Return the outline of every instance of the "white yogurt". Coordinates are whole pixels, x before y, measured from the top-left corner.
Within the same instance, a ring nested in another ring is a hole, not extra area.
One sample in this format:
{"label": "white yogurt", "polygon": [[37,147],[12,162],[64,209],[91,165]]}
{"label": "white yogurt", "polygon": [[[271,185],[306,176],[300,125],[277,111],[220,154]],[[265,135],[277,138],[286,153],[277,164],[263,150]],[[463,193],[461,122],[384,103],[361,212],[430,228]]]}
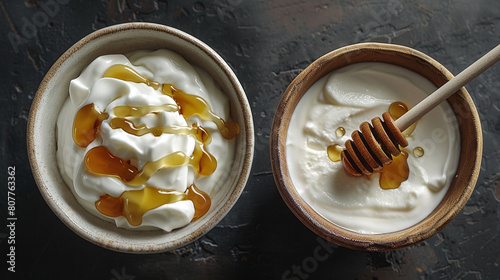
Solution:
{"label": "white yogurt", "polygon": [[[129,186],[117,177],[94,175],[87,170],[83,162],[85,154],[94,147],[104,145],[113,155],[125,159],[136,159],[139,171],[148,162],[154,161],[174,152],[180,151],[191,156],[195,146],[195,140],[192,135],[164,133],[157,137],[150,133],[140,136],[127,133],[121,129],[112,129],[108,123],[114,117],[113,108],[123,105],[146,106],[158,106],[166,104],[176,104],[172,98],[143,83],[135,83],[112,78],[102,78],[105,71],[111,66],[117,64],[127,65],[142,75],[153,81],[171,84],[189,94],[201,96],[210,105],[213,112],[225,120],[229,119],[229,101],[206,72],[191,65],[176,53],[166,50],[138,51],[125,55],[108,55],[97,58],[70,85],[70,95],[60,112],[57,123],[57,157],[59,168],[66,184],[70,187],[80,204],[93,214],[104,219],[114,221],[118,227],[148,229],[158,228],[168,231],[187,225],[192,220],[195,211],[193,203],[188,199],[160,206],[145,213],[140,226],[133,226],[122,216],[111,218],[103,215],[96,209],[95,202],[103,195],[107,194],[114,197],[120,196],[124,191],[142,189],[145,185],[168,191],[185,192],[190,185],[194,184],[201,190],[212,196],[227,178],[234,155],[234,140],[224,139],[213,122],[201,120],[197,117],[185,118],[176,111],[165,111],[136,118],[129,118],[137,125],[144,124],[148,127],[153,127],[174,125],[190,127],[194,124],[204,127],[211,135],[212,141],[206,148],[217,160],[217,169],[209,176],[198,176],[191,165],[185,165],[160,169],[144,184],[138,187]],[[72,129],[75,115],[80,108],[93,102],[97,111],[109,113],[109,117],[102,122],[98,137],[85,148],[77,146],[72,137]]]}
{"label": "white yogurt", "polygon": [[[414,225],[429,215],[440,202],[447,191],[458,166],[460,142],[457,120],[450,106],[446,103],[441,104],[418,121],[415,131],[407,138],[409,145],[404,149],[409,154],[408,161],[410,172],[408,179],[395,189],[384,190],[379,185],[379,173],[369,176],[354,177],[346,173],[341,162],[332,162],[327,155],[327,146],[334,144],[344,146],[345,141],[350,139],[351,134],[364,121],[368,121],[388,110],[390,104],[398,100],[412,107],[436,89],[432,83],[416,73],[394,65],[379,63],[358,63],[335,71],[316,82],[304,95],[295,109],[289,125],[287,140],[287,162],[292,181],[299,194],[315,211],[333,223],[353,231],[372,234],[398,231]],[[412,151],[417,147],[423,148],[425,153],[422,157],[415,156]],[[342,138],[337,137],[335,132],[338,127],[345,128],[346,133]]]}

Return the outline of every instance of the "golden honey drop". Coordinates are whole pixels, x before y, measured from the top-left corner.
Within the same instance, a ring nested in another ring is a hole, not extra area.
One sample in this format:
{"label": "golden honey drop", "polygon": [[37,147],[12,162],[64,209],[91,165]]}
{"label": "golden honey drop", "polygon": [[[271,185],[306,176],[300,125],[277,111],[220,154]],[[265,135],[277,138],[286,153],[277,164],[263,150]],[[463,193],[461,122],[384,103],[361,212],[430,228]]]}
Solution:
{"label": "golden honey drop", "polygon": [[[393,102],[389,107],[389,113],[394,120],[396,120],[399,118],[409,110],[407,105],[402,102],[398,101],[397,102]],[[416,122],[411,125],[405,130],[401,133],[406,137],[407,137],[415,130],[417,123],[418,122]]]}
{"label": "golden honey drop", "polygon": [[391,116],[394,119],[396,119],[400,117],[408,111],[408,109],[407,105],[402,102],[398,101],[394,102],[389,106],[389,112]]}
{"label": "golden honey drop", "polygon": [[424,154],[424,149],[421,147],[417,147],[413,149],[413,155],[418,158],[423,156]]}
{"label": "golden honey drop", "polygon": [[409,176],[409,167],[407,161],[408,155],[405,151],[401,151],[401,154],[393,158],[393,162],[391,164],[387,165],[380,171],[379,170],[380,176],[379,183],[381,188],[386,189],[394,189],[399,187],[401,183],[407,180]]}
{"label": "golden honey drop", "polygon": [[335,144],[327,147],[327,151],[329,159],[334,162],[339,162],[341,159],[341,153],[343,150],[343,149],[340,145],[336,144]]}
{"label": "golden honey drop", "polygon": [[338,127],[335,132],[337,138],[340,138],[344,136],[346,132],[344,127]]}

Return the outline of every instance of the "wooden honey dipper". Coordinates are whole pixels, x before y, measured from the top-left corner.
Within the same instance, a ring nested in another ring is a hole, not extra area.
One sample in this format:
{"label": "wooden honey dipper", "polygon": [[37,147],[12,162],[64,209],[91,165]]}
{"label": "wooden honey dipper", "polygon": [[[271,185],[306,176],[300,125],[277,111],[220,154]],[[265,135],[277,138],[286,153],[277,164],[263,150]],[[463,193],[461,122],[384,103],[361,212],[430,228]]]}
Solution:
{"label": "wooden honey dipper", "polygon": [[382,114],[383,121],[378,117],[372,118],[372,124],[364,121],[360,126],[360,130],[354,131],[351,136],[352,140],[345,141],[345,148],[341,153],[341,160],[347,172],[354,176],[371,175],[374,171],[379,171],[386,165],[392,163],[392,157],[401,154],[400,147],[406,147],[408,143],[402,132],[427,113],[457,91],[466,84],[500,60],[500,44],[493,49],[483,56],[420,102],[395,121],[388,112]]}

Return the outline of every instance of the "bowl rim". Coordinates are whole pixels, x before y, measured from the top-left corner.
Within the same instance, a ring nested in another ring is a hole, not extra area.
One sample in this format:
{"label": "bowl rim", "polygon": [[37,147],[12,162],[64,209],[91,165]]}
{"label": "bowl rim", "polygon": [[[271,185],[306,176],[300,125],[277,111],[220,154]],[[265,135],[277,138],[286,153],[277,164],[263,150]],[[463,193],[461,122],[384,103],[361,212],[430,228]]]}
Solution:
{"label": "bowl rim", "polygon": [[[352,249],[371,251],[386,251],[399,249],[419,243],[439,232],[458,214],[471,196],[479,174],[482,155],[482,130],[479,116],[472,99],[466,89],[462,86],[459,95],[469,105],[477,146],[475,155],[473,168],[463,192],[456,203],[452,205],[450,211],[445,213],[440,212],[440,216],[433,225],[418,223],[411,227],[399,231],[382,234],[363,234],[346,229],[329,221],[314,210],[299,195],[290,179],[286,159],[286,133],[290,121],[291,115],[299,100],[310,86],[320,78],[336,69],[351,64],[351,55],[354,54],[359,55],[365,51],[387,53],[397,53],[406,57],[418,59],[441,74],[448,80],[454,77],[450,71],[426,54],[406,46],[383,43],[357,43],[334,50],[322,56],[313,62],[297,76],[287,88],[278,104],[272,125],[270,144],[271,161],[273,174],[276,185],[281,196],[294,215],[307,227],[321,237],[338,245]],[[345,65],[330,70],[329,65],[333,60]],[[366,56],[363,61],[356,61],[352,63],[374,61]],[[384,62],[399,65],[398,60]],[[432,81],[438,87],[443,84]],[[435,209],[429,216],[437,211]]]}
{"label": "bowl rim", "polygon": [[[133,22],[109,26],[90,33],[75,43],[61,55],[46,73],[35,94],[30,110],[27,127],[27,139],[28,157],[35,182],[43,198],[57,217],[69,228],[78,235],[94,244],[113,251],[129,253],[158,253],[175,249],[193,242],[204,235],[220,222],[235,204],[242,193],[248,180],[252,166],[254,153],[254,129],[251,108],[243,88],[236,75],[228,64],[221,56],[205,43],[193,36],[176,28],[156,23],[142,22]],[[127,32],[131,30],[140,31],[153,31],[167,34],[187,43],[203,53],[211,63],[215,63],[229,81],[228,85],[235,93],[235,100],[241,109],[242,123],[245,127],[244,131],[240,129],[241,136],[245,141],[241,148],[242,156],[242,163],[233,187],[228,192],[227,198],[222,199],[221,204],[215,208],[211,219],[188,234],[177,240],[161,243],[133,244],[111,240],[106,237],[90,231],[77,224],[60,206],[55,200],[44,180],[45,176],[37,163],[38,159],[35,144],[35,131],[36,119],[40,104],[47,94],[46,89],[51,79],[58,71],[66,60],[79,51],[88,43],[114,33]]]}

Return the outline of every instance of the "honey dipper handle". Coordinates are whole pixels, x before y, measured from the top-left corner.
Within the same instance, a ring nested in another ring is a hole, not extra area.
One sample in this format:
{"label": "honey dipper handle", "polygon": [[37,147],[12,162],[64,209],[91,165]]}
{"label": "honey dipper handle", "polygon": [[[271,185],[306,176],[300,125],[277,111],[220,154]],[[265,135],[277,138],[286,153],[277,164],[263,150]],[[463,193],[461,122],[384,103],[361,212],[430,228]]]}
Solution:
{"label": "honey dipper handle", "polygon": [[500,44],[472,64],[456,76],[450,80],[412,108],[398,119],[395,121],[395,125],[402,131],[403,131],[416,121],[457,91],[463,86],[500,60]]}

